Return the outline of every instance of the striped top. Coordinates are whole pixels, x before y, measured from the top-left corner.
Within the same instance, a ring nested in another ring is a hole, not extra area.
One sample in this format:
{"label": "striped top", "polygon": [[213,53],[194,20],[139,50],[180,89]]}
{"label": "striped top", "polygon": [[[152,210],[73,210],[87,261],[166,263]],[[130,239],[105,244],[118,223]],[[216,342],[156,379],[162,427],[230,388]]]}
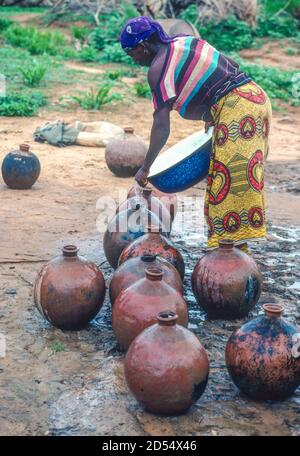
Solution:
{"label": "striped top", "polygon": [[154,109],[156,110],[171,102],[173,109],[177,110],[182,117],[189,119],[195,119],[210,120],[209,108],[221,98],[235,88],[252,80],[244,73],[239,71],[239,66],[230,59],[219,52],[212,46],[202,39],[187,36],[178,38],[173,42],[169,43],[166,55],[158,82],[152,93]]}

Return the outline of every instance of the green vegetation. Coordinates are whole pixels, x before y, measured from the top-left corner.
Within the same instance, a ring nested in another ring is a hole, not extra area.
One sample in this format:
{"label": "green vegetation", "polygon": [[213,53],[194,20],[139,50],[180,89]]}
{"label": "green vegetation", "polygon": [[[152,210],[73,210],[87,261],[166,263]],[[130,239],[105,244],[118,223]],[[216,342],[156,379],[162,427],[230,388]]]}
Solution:
{"label": "green vegetation", "polygon": [[300,53],[300,49],[298,49],[293,47],[289,47],[284,50],[284,51],[286,55],[290,56],[294,56],[299,54]]}
{"label": "green vegetation", "polygon": [[51,349],[53,353],[58,353],[64,351],[65,351],[66,347],[64,343],[62,342],[55,342],[51,345]]}
{"label": "green vegetation", "polygon": [[[196,23],[198,15],[195,5],[191,5],[179,16],[183,19],[188,20],[196,25],[201,37],[213,45],[218,49],[225,52],[236,51],[246,48],[256,47],[259,39],[267,37],[275,39],[292,38],[295,40],[300,40],[299,25],[298,21],[287,11],[283,11],[279,14],[275,15],[280,10],[279,3],[282,8],[282,1],[278,1],[277,9],[271,8],[272,2],[265,2],[266,4],[262,11],[262,13],[259,17],[255,28],[251,28],[247,23],[238,19],[232,15],[218,23],[209,23],[203,26]],[[299,1],[295,1],[294,5],[299,4]]]}
{"label": "green vegetation", "polygon": [[135,82],[134,85],[135,94],[139,97],[147,98],[151,98],[151,91],[147,82]]}
{"label": "green vegetation", "polygon": [[38,86],[45,75],[47,70],[46,66],[33,62],[32,64],[25,67],[20,67],[20,71],[22,75],[23,79],[25,85],[32,87],[34,87]]}
{"label": "green vegetation", "polygon": [[[125,4],[112,13],[100,16],[100,26],[94,27],[92,16],[80,16],[69,13],[63,16],[51,17],[51,11],[44,8],[32,8],[4,7],[0,8],[0,50],[1,72],[6,78],[8,95],[0,100],[0,115],[35,115],[46,102],[45,94],[29,89],[40,86],[42,90],[55,89],[54,83],[68,86],[68,92],[61,99],[75,102],[85,110],[98,110],[104,105],[128,96],[151,98],[151,92],[145,77],[146,69],[138,67],[133,61],[121,48],[118,39],[122,26],[128,19],[138,15],[137,10],[129,4]],[[280,70],[274,67],[267,67],[241,59],[237,53],[240,49],[259,47],[268,39],[284,39],[283,48],[286,55],[295,56],[300,53],[300,42],[299,23],[292,14],[300,4],[299,0],[284,1],[280,0],[261,0],[262,6],[256,27],[252,28],[245,22],[232,15],[219,22],[202,26],[198,22],[198,12],[195,5],[188,6],[181,15],[182,18],[196,24],[201,36],[221,51],[229,53],[252,78],[266,90],[272,100],[279,99],[290,104],[296,104],[292,92],[292,79],[295,72]],[[68,39],[59,31],[34,27],[26,27],[19,25],[14,15],[26,12],[36,13],[42,21],[44,16],[50,24],[53,18],[69,22],[72,36]],[[69,68],[65,61],[71,60],[101,64],[112,63],[111,68],[102,74],[91,73]],[[73,93],[68,97],[71,88],[75,81],[79,86],[94,87],[84,92]],[[140,77],[130,90],[122,77]],[[87,25],[79,26],[74,22],[80,19],[84,20]],[[74,44],[75,40],[80,43],[80,52]],[[113,83],[120,93],[112,92]],[[59,103],[62,110],[67,106],[63,103]]]}
{"label": "green vegetation", "polygon": [[4,30],[5,30],[12,25],[13,22],[8,18],[0,16],[0,33]]}
{"label": "green vegetation", "polygon": [[108,84],[103,84],[97,91],[91,87],[89,91],[85,91],[80,92],[77,96],[71,96],[70,99],[76,102],[85,110],[99,110],[103,105],[111,103],[112,101],[119,100],[122,98],[120,94],[115,93],[111,93],[112,86]]}
{"label": "green vegetation", "polygon": [[0,97],[0,116],[33,116],[37,114],[39,107],[46,105],[46,99],[44,95],[40,92],[25,93],[9,93],[4,97]]}
{"label": "green vegetation", "polygon": [[6,29],[3,34],[4,40],[10,45],[28,50],[31,54],[36,55],[46,54],[53,55],[58,55],[65,45],[65,40],[62,34],[57,31],[52,32],[48,31],[40,31],[32,27],[23,27],[14,23],[13,25]]}

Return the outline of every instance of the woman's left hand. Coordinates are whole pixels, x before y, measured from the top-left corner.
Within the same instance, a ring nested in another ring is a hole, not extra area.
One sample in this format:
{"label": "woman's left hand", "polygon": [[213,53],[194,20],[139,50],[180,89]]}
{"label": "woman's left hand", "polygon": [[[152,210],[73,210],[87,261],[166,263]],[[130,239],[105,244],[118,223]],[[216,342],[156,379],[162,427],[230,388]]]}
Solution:
{"label": "woman's left hand", "polygon": [[149,171],[144,169],[142,166],[138,171],[135,176],[135,179],[137,182],[141,187],[145,187],[146,186],[148,181],[147,180],[147,176],[148,178]]}

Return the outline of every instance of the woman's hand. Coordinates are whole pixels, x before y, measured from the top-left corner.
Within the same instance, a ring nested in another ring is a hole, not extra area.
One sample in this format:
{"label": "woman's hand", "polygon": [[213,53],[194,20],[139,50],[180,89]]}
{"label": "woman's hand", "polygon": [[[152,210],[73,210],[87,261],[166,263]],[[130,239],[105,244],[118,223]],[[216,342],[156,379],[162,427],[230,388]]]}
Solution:
{"label": "woman's hand", "polygon": [[214,122],[205,122],[205,133],[207,133],[209,129],[209,128],[214,126]]}
{"label": "woman's hand", "polygon": [[135,179],[137,182],[141,187],[145,187],[146,186],[148,181],[147,182],[148,173],[149,175],[149,170],[145,170],[144,167],[141,167],[138,171],[135,176]]}

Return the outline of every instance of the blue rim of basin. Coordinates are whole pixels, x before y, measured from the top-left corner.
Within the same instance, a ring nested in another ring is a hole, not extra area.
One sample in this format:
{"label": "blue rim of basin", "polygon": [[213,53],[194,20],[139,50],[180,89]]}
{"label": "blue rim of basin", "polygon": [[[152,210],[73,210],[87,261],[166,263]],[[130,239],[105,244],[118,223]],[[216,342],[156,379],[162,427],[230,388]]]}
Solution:
{"label": "blue rim of basin", "polygon": [[200,131],[188,137],[171,147],[157,158],[151,167],[149,172],[148,181],[158,189],[163,192],[168,193],[174,193],[183,191],[195,185],[205,178],[208,174],[212,148],[212,142],[213,128],[210,128],[208,132]]}

